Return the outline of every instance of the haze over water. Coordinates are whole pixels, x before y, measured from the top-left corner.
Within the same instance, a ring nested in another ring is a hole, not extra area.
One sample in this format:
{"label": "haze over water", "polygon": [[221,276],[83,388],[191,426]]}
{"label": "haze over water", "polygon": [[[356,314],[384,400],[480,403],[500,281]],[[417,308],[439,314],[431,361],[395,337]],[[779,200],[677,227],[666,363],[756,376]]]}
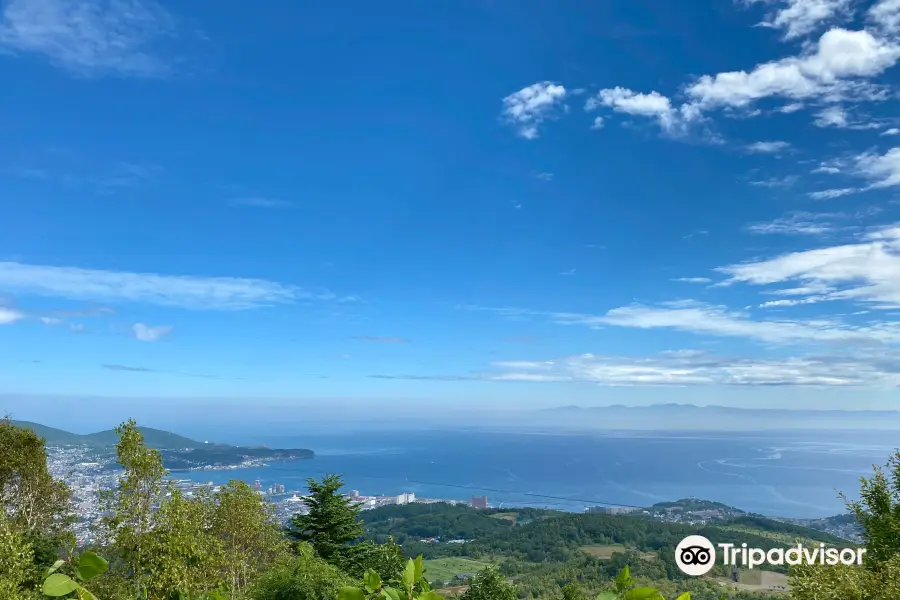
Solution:
{"label": "haze over water", "polygon": [[222,483],[230,479],[259,480],[264,487],[278,482],[291,490],[302,489],[306,478],[331,473],[343,474],[347,487],[366,495],[392,495],[411,490],[421,497],[465,500],[476,494],[486,494],[493,505],[530,505],[578,511],[594,503],[642,506],[691,496],[723,502],[750,512],[785,517],[823,517],[845,512],[838,490],[854,497],[859,486],[859,477],[871,475],[873,464],[884,465],[896,445],[896,432],[809,431],[771,432],[619,432],[526,434],[447,430],[418,432],[386,431],[291,437],[251,435],[253,442],[276,447],[309,447],[317,452],[315,460],[272,463],[269,467],[190,473],[192,479]]}

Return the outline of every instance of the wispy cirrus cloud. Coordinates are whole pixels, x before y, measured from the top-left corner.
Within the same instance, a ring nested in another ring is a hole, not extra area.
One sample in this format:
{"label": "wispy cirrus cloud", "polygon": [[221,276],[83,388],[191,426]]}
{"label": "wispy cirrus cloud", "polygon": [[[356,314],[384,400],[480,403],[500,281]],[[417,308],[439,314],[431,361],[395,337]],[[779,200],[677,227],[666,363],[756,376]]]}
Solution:
{"label": "wispy cirrus cloud", "polygon": [[511,367],[498,362],[494,365],[501,373],[488,372],[484,377],[496,381],[566,381],[588,383],[606,386],[724,386],[871,387],[894,388],[900,385],[900,352],[883,355],[858,351],[850,355],[821,355],[773,359],[717,356],[700,351],[689,351],[678,353],[668,353],[642,358],[588,354],[564,357],[527,366]]}
{"label": "wispy cirrus cloud", "polygon": [[153,0],[7,0],[0,15],[0,46],[17,53],[42,55],[56,65],[77,75],[90,76],[108,74],[144,77],[159,77],[170,72],[171,66],[161,52],[165,45],[171,42],[178,32],[177,20],[160,4]]}
{"label": "wispy cirrus cloud", "polygon": [[721,267],[716,270],[728,276],[725,285],[739,284],[762,285],[786,284],[807,286],[815,285],[818,291],[816,295],[820,301],[847,301],[866,304],[870,308],[885,308],[892,309],[900,307],[900,226],[888,226],[867,232],[855,243],[784,254],[770,259],[753,261]]}
{"label": "wispy cirrus cloud", "polygon": [[545,81],[530,85],[504,98],[502,115],[505,120],[516,128],[520,136],[526,139],[536,139],[539,135],[539,128],[542,122],[553,114],[554,110],[562,103],[566,96],[566,87],[549,81]]}
{"label": "wispy cirrus cloud", "polygon": [[830,189],[807,193],[809,197],[815,200],[824,200],[837,198],[859,192],[858,188],[833,188],[835,189]]}
{"label": "wispy cirrus cloud", "polygon": [[236,310],[291,303],[303,300],[345,300],[328,291],[313,292],[294,286],[262,279],[234,277],[211,277],[189,276],[24,264],[15,262],[0,262],[0,290],[17,293],[95,302],[130,302],[198,310]]}
{"label": "wispy cirrus cloud", "polygon": [[784,39],[789,40],[805,36],[833,21],[847,16],[851,4],[850,0],[745,0],[748,4],[761,3],[778,6],[767,15],[766,19],[759,25],[782,30]]}
{"label": "wispy cirrus cloud", "polygon": [[642,358],[588,353],[538,361],[503,361],[492,363],[483,371],[466,374],[434,375],[370,375],[374,378],[443,381],[477,381],[545,383],[550,382],[584,383],[610,387],[630,386],[657,387],[727,386],[742,387],[858,387],[895,388],[900,386],[900,352],[878,353],[859,350],[851,354],[822,354],[774,359],[719,356],[696,350],[681,350]]}
{"label": "wispy cirrus cloud", "polygon": [[826,213],[820,214],[804,212],[794,212],[771,221],[750,223],[744,228],[750,233],[760,235],[821,235],[833,232],[837,227],[833,222],[835,218],[840,216],[833,213]]}

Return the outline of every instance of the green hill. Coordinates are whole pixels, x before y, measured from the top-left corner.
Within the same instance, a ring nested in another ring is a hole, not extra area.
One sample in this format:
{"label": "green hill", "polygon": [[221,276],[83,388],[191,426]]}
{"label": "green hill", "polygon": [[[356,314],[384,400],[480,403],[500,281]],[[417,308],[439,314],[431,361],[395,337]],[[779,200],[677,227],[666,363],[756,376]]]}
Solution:
{"label": "green hill", "polygon": [[[19,427],[31,429],[46,440],[47,445],[87,445],[97,447],[105,447],[114,446],[118,440],[118,436],[115,431],[111,429],[89,434],[77,434],[27,421],[13,421],[13,424]],[[146,444],[150,447],[162,449],[194,449],[203,447],[208,445],[174,433],[146,427],[139,427]]]}
{"label": "green hill", "polygon": [[82,441],[85,436],[68,432],[63,430],[27,421],[11,421],[15,426],[35,431],[38,435],[46,440],[48,445],[72,445],[86,443]]}
{"label": "green hill", "polygon": [[[138,427],[139,430],[143,436],[146,444],[150,447],[161,449],[194,449],[211,445],[199,442],[183,436],[162,430],[145,427]],[[106,446],[111,446],[116,444],[118,440],[118,435],[114,430],[110,429],[84,436],[91,445]]]}
{"label": "green hill", "polygon": [[[731,571],[718,564],[706,578],[691,578],[681,573],[674,560],[676,546],[687,535],[703,535],[714,543],[743,543],[764,549],[790,547],[799,539],[807,545],[816,545],[820,542],[846,548],[850,542],[801,526],[783,523],[755,515],[742,514],[708,525],[688,525],[629,515],[579,514],[537,509],[473,509],[459,504],[437,503],[428,504],[391,505],[364,512],[365,538],[379,542],[395,539],[409,556],[425,555],[429,577],[446,584],[454,574],[472,572],[465,566],[477,563],[493,563],[514,580],[527,598],[557,598],[561,585],[568,581],[580,581],[585,588],[597,594],[625,564],[630,564],[634,577],[692,593],[697,600],[713,600],[721,596],[722,588],[717,580],[726,581]],[[762,581],[751,584],[743,592],[729,592],[729,600],[761,599],[771,586]],[[765,580],[783,585],[785,568],[765,565]],[[677,597],[670,591],[665,597]]]}
{"label": "green hill", "polygon": [[[282,460],[311,459],[315,457],[314,451],[307,449],[276,449],[264,447],[247,447],[222,444],[201,442],[176,434],[162,430],[145,427],[138,427],[147,446],[160,450],[166,468],[176,471],[205,467],[221,467],[238,465],[250,460]],[[27,421],[13,421],[13,425],[34,430],[37,434],[44,438],[48,446],[63,446],[84,445],[98,449],[112,450],[118,441],[118,434],[113,430],[105,430],[96,433],[81,435]]]}

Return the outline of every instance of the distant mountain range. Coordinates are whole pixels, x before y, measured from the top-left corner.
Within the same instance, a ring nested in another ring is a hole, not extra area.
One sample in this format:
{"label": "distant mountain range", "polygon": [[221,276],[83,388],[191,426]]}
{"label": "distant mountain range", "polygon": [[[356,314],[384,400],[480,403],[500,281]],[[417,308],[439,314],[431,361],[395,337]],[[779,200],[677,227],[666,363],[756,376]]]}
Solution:
{"label": "distant mountain range", "polygon": [[[138,427],[147,446],[160,450],[165,466],[172,470],[183,470],[207,467],[220,467],[238,465],[247,461],[310,459],[315,458],[315,453],[308,449],[276,449],[265,447],[236,446],[225,444],[201,442],[167,431],[145,427]],[[45,439],[47,446],[88,446],[101,451],[111,451],[118,441],[118,434],[112,429],[90,434],[78,434],[28,421],[11,421],[14,425],[32,430]]]}
{"label": "distant mountain range", "polygon": [[714,405],[700,406],[689,404],[658,404],[646,406],[627,406],[617,405],[602,407],[565,406],[540,410],[538,419],[543,425],[570,426],[611,429],[752,430],[795,429],[900,429],[900,411],[880,410],[806,410],[738,408]]}

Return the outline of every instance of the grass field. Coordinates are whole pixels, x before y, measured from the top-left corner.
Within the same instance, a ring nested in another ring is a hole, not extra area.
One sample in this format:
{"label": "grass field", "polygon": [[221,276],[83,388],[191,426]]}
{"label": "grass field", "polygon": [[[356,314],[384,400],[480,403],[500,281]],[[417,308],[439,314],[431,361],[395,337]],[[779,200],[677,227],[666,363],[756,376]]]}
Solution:
{"label": "grass field", "polygon": [[715,528],[726,531],[731,531],[739,533],[746,533],[755,535],[788,545],[794,545],[799,541],[806,546],[813,547],[818,547],[819,542],[808,538],[798,538],[786,533],[773,532],[746,527],[738,525],[717,525]]}
{"label": "grass field", "polygon": [[491,515],[490,514],[491,518],[502,519],[510,521],[514,524],[516,523],[518,517],[517,513],[497,513]]}
{"label": "grass field", "polygon": [[[619,552],[624,552],[629,550],[629,548],[620,544],[610,544],[608,545],[592,545],[582,546],[581,550],[588,554],[604,560],[611,558],[614,553]],[[657,555],[651,552],[642,553],[643,558],[655,558]]]}
{"label": "grass field", "polygon": [[445,582],[454,580],[456,575],[465,573],[472,574],[476,574],[492,563],[478,561],[470,559],[457,557],[449,557],[424,561],[425,572],[427,580],[432,581],[440,581]]}

